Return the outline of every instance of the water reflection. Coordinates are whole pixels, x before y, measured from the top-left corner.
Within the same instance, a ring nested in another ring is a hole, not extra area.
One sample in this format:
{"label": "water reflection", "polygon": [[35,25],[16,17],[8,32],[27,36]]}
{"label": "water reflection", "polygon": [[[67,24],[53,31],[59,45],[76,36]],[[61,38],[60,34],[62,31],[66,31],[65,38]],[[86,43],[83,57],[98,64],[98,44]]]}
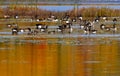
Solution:
{"label": "water reflection", "polygon": [[119,76],[120,74],[119,54],[120,46],[120,40],[115,38],[106,38],[108,37],[102,38],[93,38],[85,37],[87,38],[82,38],[78,37],[80,38],[21,38],[1,38],[0,45],[0,75],[3,76]]}

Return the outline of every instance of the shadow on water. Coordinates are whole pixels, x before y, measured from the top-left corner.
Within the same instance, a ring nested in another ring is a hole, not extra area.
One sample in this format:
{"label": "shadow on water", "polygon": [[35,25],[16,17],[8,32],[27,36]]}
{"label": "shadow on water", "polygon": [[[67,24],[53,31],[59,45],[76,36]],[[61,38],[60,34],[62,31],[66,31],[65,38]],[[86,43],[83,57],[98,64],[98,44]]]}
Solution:
{"label": "shadow on water", "polygon": [[108,37],[100,35],[100,36],[95,37],[92,35],[88,36],[74,37],[61,37],[63,38],[57,37],[46,38],[38,37],[30,37],[8,36],[4,36],[0,37],[0,75],[5,76],[119,76],[120,74],[120,66],[119,62],[120,58],[119,52],[120,48],[120,41],[119,36],[108,36]]}

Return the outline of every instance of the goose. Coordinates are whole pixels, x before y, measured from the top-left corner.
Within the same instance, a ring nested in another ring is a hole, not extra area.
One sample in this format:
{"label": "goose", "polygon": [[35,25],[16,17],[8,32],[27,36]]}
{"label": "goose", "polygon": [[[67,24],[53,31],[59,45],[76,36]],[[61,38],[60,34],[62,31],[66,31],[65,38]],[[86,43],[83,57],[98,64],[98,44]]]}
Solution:
{"label": "goose", "polygon": [[46,32],[48,27],[47,25],[40,24],[36,24],[36,29],[39,29],[41,33],[42,32]]}
{"label": "goose", "polygon": [[105,29],[106,25],[105,24],[101,24],[100,27],[101,30]]}
{"label": "goose", "polygon": [[12,24],[6,24],[8,28],[11,28],[12,26]]}
{"label": "goose", "polygon": [[100,29],[106,31],[113,31],[114,34],[117,30],[115,22],[112,27],[107,27],[106,25],[102,24],[100,25]]}
{"label": "goose", "polygon": [[18,35],[18,28],[12,28],[12,35]]}
{"label": "goose", "polygon": [[62,33],[65,32],[72,33],[73,31],[73,27],[72,29],[71,24],[63,24],[59,26],[58,25],[57,31]]}
{"label": "goose", "polygon": [[116,23],[117,21],[116,17],[115,19],[114,17],[113,22]]}

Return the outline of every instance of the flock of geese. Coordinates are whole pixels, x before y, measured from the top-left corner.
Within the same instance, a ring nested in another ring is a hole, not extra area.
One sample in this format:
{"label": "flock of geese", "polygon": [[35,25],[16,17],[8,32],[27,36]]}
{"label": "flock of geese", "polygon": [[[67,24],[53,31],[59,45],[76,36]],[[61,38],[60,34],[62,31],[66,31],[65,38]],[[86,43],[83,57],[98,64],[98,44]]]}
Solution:
{"label": "flock of geese", "polygon": [[[74,26],[73,22],[77,21],[75,20],[69,21],[69,19],[64,20],[65,23],[60,25],[56,25],[56,28],[51,29],[53,30],[48,30],[50,29],[49,26],[50,25],[46,25],[39,23],[35,25],[35,28],[27,27],[29,28],[21,28],[16,24],[15,23],[11,24],[7,24],[7,27],[11,28],[12,35],[18,35],[20,31],[22,33],[27,33],[27,35],[36,35],[40,33],[44,33],[42,32],[49,34],[54,34],[58,33],[56,34],[60,33],[64,34],[65,33],[70,33],[68,34],[72,33],[75,29],[72,27]],[[84,21],[82,17],[79,18],[79,23],[77,29],[78,29],[82,30],[84,34],[95,34],[100,30],[106,32],[112,31],[113,33],[117,33],[116,32],[118,28],[116,26],[117,18],[113,18],[112,23],[113,23],[112,26],[109,26],[103,23],[99,24],[100,25],[96,25],[100,28],[98,29],[96,29],[95,26],[96,26],[95,24],[100,22],[100,17],[97,18],[93,21],[85,20]],[[107,20],[107,17],[103,17],[103,21],[104,19],[106,23]]]}

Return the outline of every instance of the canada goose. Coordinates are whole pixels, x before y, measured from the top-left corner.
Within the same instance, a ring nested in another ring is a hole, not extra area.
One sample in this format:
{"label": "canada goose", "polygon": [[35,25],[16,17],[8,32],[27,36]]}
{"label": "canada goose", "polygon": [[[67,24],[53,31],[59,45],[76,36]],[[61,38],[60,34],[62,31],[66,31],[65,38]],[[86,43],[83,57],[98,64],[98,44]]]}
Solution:
{"label": "canada goose", "polygon": [[36,24],[36,29],[39,29],[41,33],[42,32],[46,32],[48,27],[47,25],[40,24]]}
{"label": "canada goose", "polygon": [[118,21],[117,20],[115,17],[113,20],[114,23]]}
{"label": "canada goose", "polygon": [[106,25],[105,24],[101,24],[100,27],[101,30],[105,29]]}
{"label": "canada goose", "polygon": [[114,34],[117,30],[115,22],[112,26],[113,27],[107,27],[106,25],[102,24],[100,25],[100,29],[106,31],[113,31]]}
{"label": "canada goose", "polygon": [[12,35],[18,35],[18,28],[12,28]]}

